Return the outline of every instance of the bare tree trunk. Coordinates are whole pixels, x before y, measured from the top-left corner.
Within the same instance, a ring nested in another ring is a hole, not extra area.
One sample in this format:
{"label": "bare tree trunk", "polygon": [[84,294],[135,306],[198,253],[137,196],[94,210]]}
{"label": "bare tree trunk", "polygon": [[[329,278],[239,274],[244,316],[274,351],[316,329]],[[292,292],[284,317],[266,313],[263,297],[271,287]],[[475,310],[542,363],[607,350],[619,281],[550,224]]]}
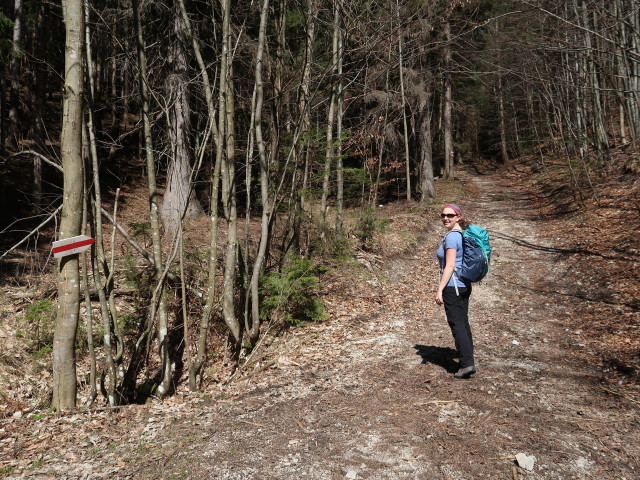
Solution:
{"label": "bare tree trunk", "polygon": [[505,166],[509,166],[509,158],[507,141],[506,122],[506,116],[504,104],[503,85],[502,75],[499,72],[496,90],[498,105],[499,125],[500,133],[500,137],[501,155],[502,161]]}
{"label": "bare tree trunk", "polygon": [[276,158],[279,152],[279,145],[281,137],[281,132],[290,131],[289,122],[284,118],[285,100],[286,92],[283,86],[284,82],[285,70],[286,42],[286,27],[288,0],[281,0],[276,3],[277,7],[277,11],[274,16],[274,26],[276,34],[275,64],[273,70],[273,98],[272,107],[270,141],[270,155],[272,162]]}
{"label": "bare tree trunk", "polygon": [[[5,95],[0,95],[0,155],[4,155],[5,151],[5,143],[7,134],[5,124],[5,113],[7,106],[6,107]],[[7,83],[4,68],[2,68],[0,72],[0,91],[5,93]]]}
{"label": "bare tree trunk", "polygon": [[[210,218],[211,222],[208,269],[207,289],[205,304],[200,321],[196,353],[189,367],[189,388],[192,392],[197,390],[197,375],[201,372],[206,356],[206,344],[210,320],[216,298],[215,296],[217,265],[218,213],[220,175],[222,159],[219,152],[216,157],[211,175],[211,181]],[[213,97],[213,90],[198,41],[193,30],[183,1],[179,0],[180,8],[186,30],[191,40],[194,53],[199,67],[207,105],[209,130],[217,146],[223,145],[223,141],[218,130],[215,115],[215,107]],[[215,151],[222,152],[221,148]]]}
{"label": "bare tree trunk", "polygon": [[313,59],[313,46],[315,39],[315,23],[317,15],[317,5],[316,0],[308,0],[307,7],[305,50],[300,86],[298,96],[298,106],[302,146],[294,145],[294,164],[299,165],[302,160],[302,174],[299,182],[294,221],[292,242],[299,251],[300,247],[300,233],[305,203],[305,197],[309,170],[310,140],[306,137],[311,125],[309,108],[311,81],[311,70]]}
{"label": "bare tree trunk", "polygon": [[625,41],[625,24],[621,20],[622,0],[616,0],[613,4],[613,15],[616,20],[617,28],[617,42],[614,53],[614,62],[617,70],[616,87],[618,95],[619,107],[619,132],[622,144],[625,145],[628,143],[625,118],[628,112],[627,105],[628,75],[626,62],[623,54],[622,47]]}
{"label": "bare tree trunk", "polygon": [[340,12],[338,0],[334,0],[333,5],[334,11],[334,15],[332,43],[332,70],[333,74],[327,119],[326,138],[325,161],[323,171],[323,178],[321,204],[322,223],[326,223],[327,212],[328,208],[328,198],[330,194],[330,178],[332,161],[335,155],[334,142],[334,129],[338,98],[338,81],[337,77],[339,52],[338,50],[340,30]]}
{"label": "bare tree trunk", "polygon": [[[136,35],[137,55],[139,78],[140,97],[142,105],[142,113],[148,186],[148,193],[150,211],[149,216],[151,227],[155,276],[156,281],[161,283],[165,281],[163,274],[162,250],[158,201],[158,194],[156,176],[156,169],[151,127],[147,67],[144,39],[143,39],[138,0],[132,0],[132,4]],[[156,285],[159,297],[157,310],[158,318],[158,341],[160,349],[160,355],[162,374],[162,379],[157,392],[161,397],[167,394],[170,388],[171,372],[171,365],[168,354],[168,316],[165,291],[162,285]],[[155,305],[151,304],[149,324],[143,336],[151,336],[152,328],[156,311]],[[141,345],[142,337],[137,345]]]}
{"label": "bare tree trunk", "polygon": [[[89,263],[87,260],[87,253],[83,252],[83,273],[82,277],[83,283],[84,299],[86,307],[85,315],[86,323],[86,336],[88,353],[90,365],[89,374],[89,397],[86,403],[87,406],[92,406],[97,396],[97,383],[96,378],[97,366],[94,342],[93,340],[94,330],[93,326],[94,322],[93,314],[91,306],[91,301],[90,290],[88,280]],[[85,204],[84,207],[86,211],[89,207]]]}
{"label": "bare tree trunk", "polygon": [[444,113],[443,117],[444,125],[444,179],[454,179],[454,155],[452,143],[452,95],[451,74],[450,70],[451,66],[451,27],[449,19],[447,19],[444,28],[445,35],[444,68]]}
{"label": "bare tree trunk", "polygon": [[220,75],[220,117],[219,126],[221,137],[223,141],[219,147],[219,153],[222,157],[223,175],[222,181],[223,187],[222,196],[227,208],[228,222],[227,241],[224,268],[222,302],[224,319],[236,343],[235,347],[239,349],[242,339],[242,328],[236,313],[235,302],[235,292],[236,271],[238,256],[237,219],[235,176],[235,143],[233,121],[234,121],[232,72],[230,58],[230,48],[231,44],[230,27],[231,4],[230,0],[220,0],[223,18],[222,45],[222,53]]}
{"label": "bare tree trunk", "polygon": [[[378,199],[380,182],[384,155],[386,154],[385,150],[386,140],[386,131],[389,118],[389,112],[390,96],[386,94],[385,99],[384,115],[379,118],[377,124],[375,141],[377,144],[377,155],[378,159],[376,167],[376,174],[373,189],[373,194],[370,198],[370,200],[374,206],[378,205]],[[390,69],[386,69],[385,76],[385,91],[389,93],[390,87]],[[388,63],[391,64],[392,54],[392,44],[388,51]]]}
{"label": "bare tree trunk", "polygon": [[634,125],[633,130],[635,135],[633,140],[636,141],[640,138],[640,9],[638,9],[637,2],[630,1],[630,4],[632,28],[630,30],[631,38],[631,42],[629,60],[631,64],[630,71],[630,81],[631,79],[630,91],[632,94],[629,108],[632,112],[631,117]]}
{"label": "bare tree trunk", "polygon": [[[82,260],[82,289],[84,294],[86,338],[90,365],[89,377],[88,381],[90,392],[85,404],[87,406],[92,406],[97,397],[97,362],[93,338],[94,332],[94,320],[89,281],[90,262],[88,260],[91,252],[84,251],[81,256]],[[81,232],[84,235],[88,233],[86,228],[91,228],[89,220],[90,214],[89,197],[88,193],[89,189],[86,183],[87,179],[85,175],[83,203],[83,210]],[[87,150],[86,122],[83,122],[83,149]],[[85,1],[85,27],[87,23],[87,10]],[[87,57],[89,57],[88,51],[87,47]]]}
{"label": "bare tree trunk", "polygon": [[403,55],[403,51],[402,34],[400,12],[400,5],[399,0],[396,0],[396,8],[398,28],[398,44],[399,66],[399,77],[401,93],[402,105],[404,149],[406,172],[406,199],[411,200],[412,193],[411,182],[411,171],[409,151],[409,135],[407,121],[406,106],[405,83],[404,78]]}
{"label": "bare tree trunk", "polygon": [[[67,0],[63,5],[66,38],[65,43],[65,57],[63,113],[61,139],[61,155],[64,177],[63,196],[64,196],[59,238],[64,239],[79,235],[81,229],[83,188],[82,124],[83,72],[83,49],[84,21],[82,0]],[[59,265],[58,284],[58,310],[54,334],[53,355],[53,392],[52,407],[58,410],[66,410],[74,408],[76,404],[76,384],[75,343],[79,311],[80,290],[79,265],[78,255],[71,255],[62,258]]]}
{"label": "bare tree trunk", "polygon": [[[41,2],[38,8],[36,30],[33,41],[35,46],[34,56],[38,59],[35,66],[35,70],[33,90],[34,91],[33,114],[32,131],[35,148],[39,153],[45,153],[45,135],[43,115],[45,110],[46,90],[46,71],[44,63],[47,56],[48,47],[46,39],[48,29],[46,16],[48,12],[48,7],[46,3]],[[42,202],[42,160],[38,157],[34,157],[33,162],[33,181],[32,192],[33,202],[37,209],[40,207]]]}
{"label": "bare tree trunk", "polygon": [[270,234],[270,222],[272,211],[272,201],[269,194],[270,190],[268,160],[262,132],[262,112],[264,96],[262,74],[267,20],[269,5],[269,0],[264,0],[261,7],[260,26],[255,71],[255,89],[254,122],[253,129],[260,163],[261,199],[262,206],[261,229],[261,237],[253,267],[250,282],[251,312],[251,323],[247,318],[245,326],[251,345],[255,345],[259,337],[260,327],[259,294],[258,289],[260,276],[264,262]]}
{"label": "bare tree trunk", "polygon": [[[104,350],[108,380],[107,397],[110,405],[114,406],[119,402],[116,393],[118,380],[116,366],[121,358],[123,348],[122,337],[119,333],[114,302],[113,308],[109,309],[109,297],[113,300],[113,284],[110,270],[107,263],[104,251],[101,210],[102,204],[101,185],[99,175],[99,166],[93,118],[93,113],[95,98],[95,74],[93,63],[89,25],[89,8],[87,0],[84,0],[86,65],[88,84],[87,96],[88,106],[83,124],[87,142],[85,149],[88,153],[91,163],[93,190],[93,230],[96,238],[95,253],[92,258],[93,277],[100,303],[100,309],[103,325]],[[107,281],[103,283],[102,272]],[[114,347],[117,355],[114,358]]]}
{"label": "bare tree trunk", "polygon": [[420,187],[420,201],[424,202],[436,197],[434,177],[433,154],[432,127],[431,122],[432,117],[431,98],[432,94],[430,84],[425,80],[422,96],[418,107],[419,115],[419,127],[418,131],[419,139],[420,171],[419,185]]}
{"label": "bare tree trunk", "polygon": [[584,108],[591,113],[590,125],[593,136],[594,145],[598,151],[608,147],[608,138],[604,124],[600,87],[596,64],[595,53],[593,47],[593,42],[591,36],[592,27],[589,22],[589,17],[584,0],[579,7],[576,0],[574,0],[574,9],[576,16],[576,24],[582,23],[583,29],[583,35],[584,51],[582,55],[584,59],[585,77],[585,85],[592,94],[588,97],[585,94],[585,103],[590,100],[591,108]]}
{"label": "bare tree trunk", "polygon": [[[338,40],[337,51],[338,55],[337,62],[338,62],[337,69],[338,80],[337,91],[337,107],[336,130],[337,142],[335,147],[336,167],[336,234],[342,235],[343,219],[344,187],[344,178],[342,153],[343,115],[343,105],[344,95],[342,78],[343,74],[344,44],[344,27],[341,20],[338,31]],[[344,9],[343,0],[337,0],[340,14],[339,17],[342,18]]]}
{"label": "bare tree trunk", "polygon": [[14,20],[12,40],[11,65],[11,80],[8,136],[11,143],[17,145],[20,127],[19,115],[20,95],[20,89],[21,83],[20,78],[22,51],[22,0],[14,0]]}
{"label": "bare tree trunk", "polygon": [[193,362],[193,358],[191,350],[189,316],[187,297],[187,282],[184,265],[184,234],[182,230],[182,221],[179,225],[180,229],[178,241],[179,243],[179,262],[181,285],[181,304],[182,310],[183,332],[184,351],[186,356],[186,367],[188,372],[192,371]]}
{"label": "bare tree trunk", "polygon": [[626,110],[631,141],[636,141],[640,136],[640,83],[640,62],[637,55],[640,50],[640,15],[637,8],[633,14],[629,15],[629,6],[634,5],[634,1],[616,0],[616,23],[618,27],[618,43],[620,47],[618,58],[619,74],[624,86],[624,93],[626,100]]}
{"label": "bare tree trunk", "polygon": [[192,184],[192,165],[193,149],[191,145],[191,113],[189,102],[188,81],[186,77],[188,72],[186,45],[188,40],[187,29],[178,2],[175,7],[174,24],[174,38],[170,56],[173,60],[173,71],[167,78],[166,87],[169,109],[169,133],[171,153],[169,157],[168,180],[160,210],[160,214],[165,232],[175,232],[183,218],[194,218],[203,214],[203,210],[193,193]]}
{"label": "bare tree trunk", "polygon": [[[217,155],[212,174],[212,181],[210,207],[210,217],[211,225],[209,249],[208,268],[207,290],[205,304],[201,318],[196,355],[189,371],[189,389],[194,392],[197,388],[196,376],[200,373],[204,364],[206,356],[206,349],[207,335],[215,301],[217,264],[218,260],[217,255],[218,226],[219,222],[218,215],[218,210],[220,191],[219,189],[222,157]],[[217,141],[222,141],[219,137]]]}

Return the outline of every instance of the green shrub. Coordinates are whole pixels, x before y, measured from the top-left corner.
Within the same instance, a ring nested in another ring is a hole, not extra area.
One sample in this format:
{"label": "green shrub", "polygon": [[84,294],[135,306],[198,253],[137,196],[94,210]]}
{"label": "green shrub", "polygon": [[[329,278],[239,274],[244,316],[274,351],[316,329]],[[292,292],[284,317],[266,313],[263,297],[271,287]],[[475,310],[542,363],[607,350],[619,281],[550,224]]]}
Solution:
{"label": "green shrub", "polygon": [[344,168],[343,174],[344,176],[344,201],[346,205],[356,205],[356,202],[363,202],[365,193],[369,192],[372,183],[369,172],[363,168]]}
{"label": "green shrub", "polygon": [[318,271],[318,265],[311,260],[290,255],[286,259],[280,271],[274,270],[264,275],[261,279],[260,291],[262,299],[261,318],[266,319],[282,319],[289,324],[302,324],[308,321],[321,321],[327,319],[328,315],[321,300],[318,296],[319,282]]}
{"label": "green shrub", "polygon": [[138,265],[138,258],[132,251],[131,247],[127,246],[126,254],[122,258],[122,269],[124,276],[124,283],[138,292],[144,294],[150,292],[153,283],[151,279],[151,269]]}
{"label": "green shrub", "polygon": [[132,236],[137,239],[141,239],[145,241],[151,241],[151,226],[150,222],[132,222],[128,224]]}
{"label": "green shrub", "polygon": [[369,243],[377,233],[382,232],[391,221],[387,218],[377,219],[376,216],[374,207],[368,207],[362,211],[362,213],[357,223],[354,235],[364,244]]}
{"label": "green shrub", "polygon": [[40,359],[45,359],[49,357],[53,350],[53,344],[51,343],[49,344],[43,345],[43,346],[33,352],[32,354],[35,358]]}
{"label": "green shrub", "polygon": [[138,332],[142,319],[134,315],[127,313],[123,313],[118,316],[118,319],[120,328],[124,335],[132,335]]}

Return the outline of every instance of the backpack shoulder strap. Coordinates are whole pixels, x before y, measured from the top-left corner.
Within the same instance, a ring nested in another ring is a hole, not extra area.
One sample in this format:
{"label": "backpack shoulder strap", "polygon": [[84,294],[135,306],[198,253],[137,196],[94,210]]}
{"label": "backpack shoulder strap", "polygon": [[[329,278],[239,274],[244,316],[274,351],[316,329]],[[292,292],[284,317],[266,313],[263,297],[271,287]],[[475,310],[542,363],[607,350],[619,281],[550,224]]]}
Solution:
{"label": "backpack shoulder strap", "polygon": [[452,231],[448,231],[443,238],[443,245],[444,245],[446,238],[450,233],[452,233],[456,232],[460,234],[464,237],[464,232],[461,230],[450,230]]}
{"label": "backpack shoulder strap", "polygon": [[[447,232],[443,238],[442,244],[443,246],[443,251],[446,255],[445,243],[447,235],[454,232],[460,233],[463,239],[462,245],[463,251],[464,253],[464,235],[463,231],[459,230],[452,230]],[[454,271],[452,274],[452,276],[456,293],[457,296],[460,296],[457,281],[456,279],[457,275],[457,266],[454,266]]]}

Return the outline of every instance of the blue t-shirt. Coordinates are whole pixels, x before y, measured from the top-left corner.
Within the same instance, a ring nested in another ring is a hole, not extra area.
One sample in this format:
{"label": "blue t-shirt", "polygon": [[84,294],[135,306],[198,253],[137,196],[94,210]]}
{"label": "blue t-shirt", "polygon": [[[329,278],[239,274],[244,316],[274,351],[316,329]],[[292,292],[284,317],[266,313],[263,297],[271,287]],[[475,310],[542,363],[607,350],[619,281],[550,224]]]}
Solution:
{"label": "blue t-shirt", "polygon": [[[448,249],[452,248],[456,250],[456,268],[460,269],[462,265],[462,258],[463,254],[462,249],[462,231],[453,230],[452,232],[460,233],[459,234],[448,232],[444,241],[444,246],[441,244],[436,253],[440,266],[441,276],[445,265],[445,257],[444,248]],[[456,282],[458,287],[461,288],[468,287],[469,285],[456,276]],[[447,284],[447,286],[455,287],[453,276],[457,274],[453,273]]]}

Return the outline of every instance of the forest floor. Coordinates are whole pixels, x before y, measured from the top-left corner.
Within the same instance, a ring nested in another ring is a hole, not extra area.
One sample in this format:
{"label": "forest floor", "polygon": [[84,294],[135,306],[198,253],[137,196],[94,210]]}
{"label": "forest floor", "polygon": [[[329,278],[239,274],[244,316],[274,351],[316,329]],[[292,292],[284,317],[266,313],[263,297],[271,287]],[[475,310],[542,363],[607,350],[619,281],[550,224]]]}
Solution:
{"label": "forest floor", "polygon": [[[331,319],[290,329],[271,343],[253,368],[226,385],[212,385],[199,394],[180,393],[162,402],[92,412],[3,419],[0,425],[0,475],[6,478],[259,479],[631,479],[640,478],[640,395],[636,368],[630,359],[607,362],[612,324],[635,330],[615,342],[632,343],[627,351],[638,351],[638,305],[580,285],[595,270],[613,261],[608,255],[567,248],[567,220],[552,214],[553,205],[513,175],[465,175],[462,179],[467,198],[459,203],[473,221],[490,229],[493,253],[490,276],[474,288],[470,307],[478,373],[468,380],[454,380],[455,364],[452,338],[441,307],[435,305],[436,266],[435,251],[444,233],[435,209],[404,203],[380,207],[377,213],[391,220],[386,236],[402,231],[393,248],[359,255],[350,275],[328,274],[323,280],[324,299]],[[518,453],[530,458],[526,469],[515,460]],[[604,316],[610,321],[606,331],[597,326]]]}

